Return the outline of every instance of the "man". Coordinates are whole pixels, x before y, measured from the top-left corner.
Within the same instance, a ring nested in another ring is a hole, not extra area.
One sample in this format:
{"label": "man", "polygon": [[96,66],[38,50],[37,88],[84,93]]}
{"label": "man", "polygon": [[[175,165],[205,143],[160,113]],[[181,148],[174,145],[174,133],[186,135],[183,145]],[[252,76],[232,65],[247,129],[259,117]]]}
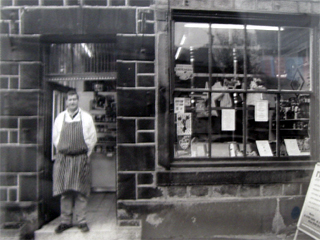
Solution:
{"label": "man", "polygon": [[79,101],[79,95],[74,91],[68,92],[66,101],[67,109],[59,114],[54,122],[53,133],[53,143],[57,150],[57,153],[54,165],[53,174],[53,196],[61,195],[61,223],[55,230],[56,233],[60,233],[72,227],[73,213],[75,214],[79,229],[83,232],[88,232],[89,228],[86,221],[86,209],[88,197],[90,193],[90,164],[89,157],[97,141],[97,137],[94,122],[90,114],[80,109],[78,105]]}

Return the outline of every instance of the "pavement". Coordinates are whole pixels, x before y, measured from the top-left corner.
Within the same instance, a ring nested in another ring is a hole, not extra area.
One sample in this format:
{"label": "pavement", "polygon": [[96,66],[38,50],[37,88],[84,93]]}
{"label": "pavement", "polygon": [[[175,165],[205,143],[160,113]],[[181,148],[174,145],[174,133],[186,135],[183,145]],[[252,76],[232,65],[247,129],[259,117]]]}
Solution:
{"label": "pavement", "polygon": [[[179,238],[168,238],[164,239],[156,238],[144,238],[142,234],[142,227],[140,223],[139,226],[119,226],[116,217],[116,195],[113,193],[96,193],[91,195],[88,206],[87,218],[90,231],[87,233],[83,233],[76,227],[71,228],[60,234],[55,234],[54,229],[60,224],[60,218],[55,219],[35,232],[35,240],[293,240],[296,230],[296,226],[291,226],[287,229],[286,233],[282,233],[277,235],[273,234],[253,235],[216,235],[209,238],[194,238],[190,239],[186,238],[181,239]],[[312,240],[312,238],[300,231],[296,240]]]}

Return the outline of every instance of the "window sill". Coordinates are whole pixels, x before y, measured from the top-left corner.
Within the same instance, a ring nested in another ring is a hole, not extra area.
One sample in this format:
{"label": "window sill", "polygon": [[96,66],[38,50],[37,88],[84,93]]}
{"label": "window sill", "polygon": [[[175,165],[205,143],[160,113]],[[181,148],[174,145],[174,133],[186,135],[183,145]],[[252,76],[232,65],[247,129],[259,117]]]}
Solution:
{"label": "window sill", "polygon": [[265,161],[255,162],[242,162],[236,161],[232,162],[219,162],[219,164],[212,162],[173,162],[170,170],[165,170],[157,172],[157,182],[159,186],[170,186],[174,185],[178,186],[195,185],[213,185],[236,184],[265,184],[288,183],[298,182],[301,183],[309,183],[316,161],[310,160],[297,160],[295,161],[279,161],[275,162]]}

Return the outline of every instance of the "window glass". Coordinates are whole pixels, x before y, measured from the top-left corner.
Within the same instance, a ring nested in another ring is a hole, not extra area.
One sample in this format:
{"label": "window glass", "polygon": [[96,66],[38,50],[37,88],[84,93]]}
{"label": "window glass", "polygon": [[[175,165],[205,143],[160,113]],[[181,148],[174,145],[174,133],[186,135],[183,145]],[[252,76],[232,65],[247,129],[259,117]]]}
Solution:
{"label": "window glass", "polygon": [[310,95],[306,94],[281,94],[280,104],[279,121],[279,140],[281,145],[281,149],[280,156],[310,155],[310,147],[309,143],[310,139],[310,125],[309,121],[310,111]]}
{"label": "window glass", "polygon": [[[195,23],[186,23],[177,22],[175,25],[174,55],[175,63],[175,87],[180,88],[189,88],[194,87],[201,88],[205,88],[205,84],[208,80],[208,76],[209,68],[208,70],[209,59],[208,61],[209,53],[209,24]],[[198,74],[203,73],[205,74]]]}
{"label": "window glass", "polygon": [[309,57],[310,39],[310,30],[303,28],[290,28],[279,26],[238,25],[176,22],[174,26],[174,79],[172,97],[175,133],[174,150],[174,158],[208,158],[219,159],[223,158],[272,157],[280,157],[310,155],[309,141],[310,137],[309,117],[310,93],[300,94],[300,90],[309,91],[311,86]]}
{"label": "window glass", "polygon": [[[248,65],[247,67],[248,75],[251,79],[255,78],[256,86],[254,86],[258,88],[271,89],[278,89],[278,80],[277,76],[278,70],[278,32],[279,28],[277,27],[260,26],[248,25],[246,30],[247,32],[247,45],[248,43],[247,52]],[[251,84],[250,89],[254,89]]]}
{"label": "window glass", "polygon": [[280,67],[281,89],[294,90],[311,90],[310,77],[310,50],[310,30],[301,28],[291,28],[287,27],[285,28],[281,28],[280,35],[280,56]]}

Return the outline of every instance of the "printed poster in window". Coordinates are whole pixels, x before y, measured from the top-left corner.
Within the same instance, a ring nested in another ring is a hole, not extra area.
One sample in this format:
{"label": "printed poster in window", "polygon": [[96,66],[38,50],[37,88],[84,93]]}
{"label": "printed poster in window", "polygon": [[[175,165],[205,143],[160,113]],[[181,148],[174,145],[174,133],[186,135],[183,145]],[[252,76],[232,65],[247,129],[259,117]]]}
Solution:
{"label": "printed poster in window", "polygon": [[185,111],[185,98],[180,98],[176,97],[175,99],[174,97],[174,113],[184,113]]}
{"label": "printed poster in window", "polygon": [[191,135],[192,133],[192,127],[191,120],[192,122],[191,114],[192,113],[177,113],[177,136]]}
{"label": "printed poster in window", "polygon": [[257,101],[255,105],[255,121],[258,122],[267,122],[268,120],[268,100],[259,100],[261,101]]}
{"label": "printed poster in window", "polygon": [[176,64],[176,66],[174,70],[175,70],[176,76],[178,76],[180,80],[185,80],[183,81],[191,79],[193,75],[193,66],[190,64]]}
{"label": "printed poster in window", "polygon": [[179,157],[184,156],[191,156],[191,136],[189,135],[185,135],[187,136],[179,136],[177,137],[178,141],[177,148],[177,154]]}

